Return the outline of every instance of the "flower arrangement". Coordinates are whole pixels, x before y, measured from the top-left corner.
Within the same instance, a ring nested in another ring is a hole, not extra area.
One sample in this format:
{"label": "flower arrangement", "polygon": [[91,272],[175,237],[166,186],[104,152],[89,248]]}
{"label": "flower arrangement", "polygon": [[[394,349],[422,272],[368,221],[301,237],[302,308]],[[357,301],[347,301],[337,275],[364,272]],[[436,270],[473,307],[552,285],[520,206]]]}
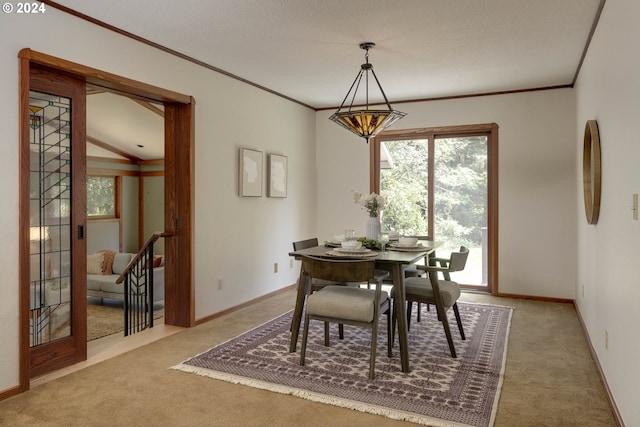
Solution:
{"label": "flower arrangement", "polygon": [[355,203],[360,204],[368,213],[370,217],[378,217],[381,211],[384,207],[386,201],[384,197],[375,193],[371,193],[370,195],[366,196],[359,192],[353,191],[354,195],[354,199]]}

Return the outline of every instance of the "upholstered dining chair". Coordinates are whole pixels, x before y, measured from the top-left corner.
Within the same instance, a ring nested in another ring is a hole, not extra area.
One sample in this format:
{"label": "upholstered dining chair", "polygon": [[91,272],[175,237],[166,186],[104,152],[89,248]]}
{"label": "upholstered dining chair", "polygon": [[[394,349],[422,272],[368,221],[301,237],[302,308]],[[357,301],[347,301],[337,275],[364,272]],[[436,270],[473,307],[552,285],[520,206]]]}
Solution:
{"label": "upholstered dining chair", "polygon": [[[445,332],[452,357],[457,357],[446,312],[449,308],[453,309],[457,324],[462,340],[466,340],[457,304],[457,301],[461,293],[459,283],[449,280],[442,280],[438,279],[438,273],[447,274],[446,278],[450,279],[449,272],[464,270],[469,252],[468,248],[461,246],[458,252],[452,252],[446,266],[424,265],[418,265],[417,268],[426,272],[428,277],[410,277],[405,279],[405,294],[407,302],[407,325],[410,326],[411,308],[413,302],[432,304],[436,307],[438,320],[442,323]],[[395,318],[392,328],[395,332]],[[392,296],[394,291],[392,288]]]}
{"label": "upholstered dining chair", "polygon": [[[414,265],[410,265],[405,268],[404,272],[406,277],[417,277],[423,275],[423,271],[419,270],[415,264]],[[418,238],[419,241],[424,240],[431,240],[430,236],[424,235],[415,235],[407,237],[413,237]],[[425,256],[424,261],[425,265],[429,264],[430,259],[434,256],[435,252],[431,252],[429,255]]]}
{"label": "upholstered dining chair", "polygon": [[[307,295],[309,289],[312,292],[319,290],[326,286],[331,285],[338,285],[359,286],[359,283],[348,283],[348,284],[325,280],[319,279],[315,279],[311,280],[307,280],[305,284],[305,295]],[[296,251],[313,247],[319,246],[319,242],[317,237],[307,239],[293,242],[293,250]],[[344,331],[343,324],[339,324],[339,338],[342,339],[344,338]],[[291,327],[293,329],[293,319]]]}
{"label": "upholstered dining chair", "polygon": [[[418,269],[416,265],[412,264],[405,267],[404,274],[404,278],[415,277],[421,277],[425,274],[423,270]],[[424,265],[433,265],[432,261],[435,255],[435,252],[431,252],[426,256],[424,258]],[[407,237],[414,237],[419,239],[419,241],[424,240],[431,240],[430,236],[424,235],[415,235]],[[417,321],[420,322],[421,318],[420,313],[421,303],[418,302]],[[427,303],[427,311],[430,307]]]}
{"label": "upholstered dining chair", "polygon": [[325,322],[324,335],[324,346],[330,346],[327,323],[333,322],[358,326],[367,328],[371,330],[371,342],[369,366],[369,378],[373,379],[375,375],[375,364],[379,316],[383,313],[387,315],[387,340],[388,356],[392,357],[391,326],[391,303],[387,292],[382,290],[382,282],[390,274],[385,271],[374,270],[375,261],[368,259],[340,260],[307,256],[302,258],[302,270],[309,280],[320,279],[339,282],[365,282],[369,285],[375,285],[374,288],[353,287],[332,285],[324,287],[316,292],[308,294],[307,298],[300,361],[300,365],[305,365],[305,361],[309,327],[310,321],[315,319]]}

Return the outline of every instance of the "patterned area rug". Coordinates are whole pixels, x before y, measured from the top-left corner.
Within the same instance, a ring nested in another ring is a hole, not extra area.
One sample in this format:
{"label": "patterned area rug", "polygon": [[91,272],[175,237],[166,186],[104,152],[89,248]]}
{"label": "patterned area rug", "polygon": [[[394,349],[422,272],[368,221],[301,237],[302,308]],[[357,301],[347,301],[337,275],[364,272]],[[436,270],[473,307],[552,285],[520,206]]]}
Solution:
{"label": "patterned area rug", "polygon": [[324,347],[323,322],[311,321],[305,366],[299,366],[299,344],[297,353],[288,353],[292,311],[188,360],[172,368],[234,383],[297,396],[316,401],[431,426],[493,426],[503,377],[512,308],[492,305],[458,303],[467,339],[462,342],[452,312],[450,320],[458,358],[453,359],[450,355],[443,328],[437,320],[434,307],[429,311],[422,304],[421,323],[412,318],[409,339],[411,373],[406,374],[401,371],[397,338],[392,358],[387,358],[386,339],[386,321],[382,315],[376,362],[376,376],[374,380],[368,380],[369,340],[365,329],[345,325],[345,339],[338,340],[337,325],[331,325],[331,347]]}

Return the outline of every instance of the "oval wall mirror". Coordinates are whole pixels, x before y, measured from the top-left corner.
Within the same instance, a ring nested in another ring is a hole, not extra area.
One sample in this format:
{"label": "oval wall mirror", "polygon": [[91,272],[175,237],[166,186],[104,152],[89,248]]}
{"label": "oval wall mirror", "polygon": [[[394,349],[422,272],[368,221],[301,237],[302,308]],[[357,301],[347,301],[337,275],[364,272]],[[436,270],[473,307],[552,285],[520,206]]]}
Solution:
{"label": "oval wall mirror", "polygon": [[584,200],[586,217],[588,224],[596,224],[598,220],[599,214],[601,194],[601,168],[600,145],[598,126],[596,120],[588,120],[585,127],[583,151],[583,180]]}

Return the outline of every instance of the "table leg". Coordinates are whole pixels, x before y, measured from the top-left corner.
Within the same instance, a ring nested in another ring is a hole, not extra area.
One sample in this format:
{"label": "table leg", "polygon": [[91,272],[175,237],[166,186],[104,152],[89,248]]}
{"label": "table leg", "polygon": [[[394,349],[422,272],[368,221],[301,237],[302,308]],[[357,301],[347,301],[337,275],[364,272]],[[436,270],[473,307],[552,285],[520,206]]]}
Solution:
{"label": "table leg", "polygon": [[398,327],[398,333],[402,371],[406,373],[410,372],[409,362],[408,339],[408,335],[406,313],[406,303],[404,285],[404,275],[403,266],[397,263],[393,265],[392,273],[393,275],[393,284],[395,289],[394,302],[394,315],[396,319]]}
{"label": "table leg", "polygon": [[291,325],[291,331],[290,352],[296,352],[297,343],[301,321],[305,297],[305,284],[306,278],[301,268],[300,275],[298,281],[296,302]]}

